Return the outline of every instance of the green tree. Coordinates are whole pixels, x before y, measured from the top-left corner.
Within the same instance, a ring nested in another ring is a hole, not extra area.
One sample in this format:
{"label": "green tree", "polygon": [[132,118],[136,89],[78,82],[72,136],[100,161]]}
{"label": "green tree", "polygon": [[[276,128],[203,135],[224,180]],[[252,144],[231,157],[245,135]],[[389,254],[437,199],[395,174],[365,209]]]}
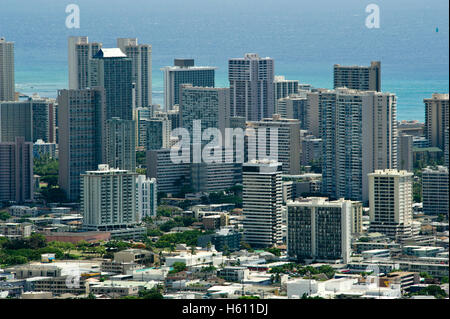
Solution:
{"label": "green tree", "polygon": [[7,220],[12,217],[8,214],[8,212],[6,211],[0,211],[0,220],[6,221]]}
{"label": "green tree", "polygon": [[183,271],[185,271],[187,268],[185,263],[181,262],[176,262],[172,265],[173,269],[169,273],[173,274],[176,273]]}

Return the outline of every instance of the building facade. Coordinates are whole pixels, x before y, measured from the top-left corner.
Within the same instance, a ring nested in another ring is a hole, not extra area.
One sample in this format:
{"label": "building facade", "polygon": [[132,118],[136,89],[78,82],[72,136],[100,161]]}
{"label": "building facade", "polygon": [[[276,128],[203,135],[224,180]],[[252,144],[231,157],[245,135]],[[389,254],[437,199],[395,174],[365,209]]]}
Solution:
{"label": "building facade", "polygon": [[229,60],[228,67],[228,76],[230,84],[230,92],[231,116],[239,116],[244,117],[249,121],[258,121],[264,118],[270,118],[275,110],[274,81],[274,60],[268,57],[262,59],[258,54],[252,53],[248,53],[242,58],[234,58]]}
{"label": "building facade", "polygon": [[244,219],[243,223],[244,231],[244,240],[253,247],[270,247],[281,243],[282,238],[281,225],[282,214],[281,210],[282,200],[281,163],[267,160],[254,160],[243,164],[243,209]]}
{"label": "building facade", "polygon": [[293,202],[291,201],[287,203],[288,224],[287,247],[289,257],[296,260],[307,260],[326,261],[343,260],[344,263],[348,262],[350,257],[350,242],[352,227],[352,211],[357,203],[347,200],[342,199],[334,201],[329,201],[325,198],[315,197]]}
{"label": "building facade", "polygon": [[351,89],[366,91],[374,91],[381,92],[381,61],[372,61],[370,66],[344,66],[337,64],[334,65],[334,88],[345,87]]}

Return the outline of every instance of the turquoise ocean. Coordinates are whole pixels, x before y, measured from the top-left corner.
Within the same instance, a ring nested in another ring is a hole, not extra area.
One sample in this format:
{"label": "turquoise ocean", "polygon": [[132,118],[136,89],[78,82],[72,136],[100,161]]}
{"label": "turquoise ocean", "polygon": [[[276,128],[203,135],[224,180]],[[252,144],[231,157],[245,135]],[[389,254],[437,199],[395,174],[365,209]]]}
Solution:
{"label": "turquoise ocean", "polygon": [[[37,93],[42,96],[55,97],[57,90],[68,87],[67,54],[67,37],[73,35],[87,35],[90,41],[103,42],[103,47],[115,47],[117,37],[137,37],[140,43],[152,44],[153,103],[163,104],[163,76],[159,68],[173,64],[173,58],[194,58],[197,65],[217,66],[216,77],[216,86],[228,86],[227,65],[229,58],[240,57],[249,52],[274,58],[276,74],[318,87],[332,88],[332,76],[333,64],[356,65],[369,65],[371,60],[380,60],[382,65],[382,90],[398,94],[398,120],[424,120],[424,110],[423,99],[431,96],[433,92],[449,93],[449,2],[445,0],[420,1],[416,0],[345,0],[341,1],[321,0],[310,1],[292,0],[101,0],[0,0],[0,36],[15,42],[15,63],[16,91],[27,94]],[[77,4],[80,9],[80,29],[68,29],[65,24],[67,14],[65,10],[68,4]],[[365,22],[367,15],[366,6],[372,3],[378,5],[380,12],[380,28],[367,29]]]}

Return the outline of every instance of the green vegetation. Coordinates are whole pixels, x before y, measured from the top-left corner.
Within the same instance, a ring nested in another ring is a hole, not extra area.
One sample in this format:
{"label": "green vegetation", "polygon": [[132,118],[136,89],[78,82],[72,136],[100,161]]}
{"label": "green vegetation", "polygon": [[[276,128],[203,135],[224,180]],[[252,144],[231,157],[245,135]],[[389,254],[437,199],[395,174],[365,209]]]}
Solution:
{"label": "green vegetation", "polygon": [[241,299],[248,300],[255,299],[261,299],[259,298],[261,297],[252,295],[250,296],[242,296],[237,299]]}
{"label": "green vegetation", "polygon": [[157,216],[172,217],[173,214],[181,211],[180,208],[174,206],[162,205],[157,207]]}
{"label": "green vegetation", "polygon": [[34,173],[40,176],[40,181],[47,183],[47,186],[41,188],[40,191],[41,195],[45,201],[50,202],[66,202],[67,200],[65,192],[57,186],[58,180],[58,169],[59,165],[57,159],[53,159],[49,157],[42,157],[39,159],[34,159]]}
{"label": "green vegetation", "polygon": [[181,262],[176,262],[172,265],[173,269],[169,271],[169,274],[173,274],[181,272],[187,270],[186,264]]}
{"label": "green vegetation", "polygon": [[268,273],[278,274],[282,273],[287,274],[291,273],[296,274],[300,276],[306,276],[304,275],[313,276],[323,274],[329,279],[333,278],[336,271],[332,267],[328,265],[323,265],[317,268],[310,266],[303,266],[299,264],[291,263],[280,266],[277,266],[270,269]]}
{"label": "green vegetation", "polygon": [[274,254],[274,255],[279,257],[281,254],[281,250],[275,247],[270,247],[272,248],[268,248],[264,250],[270,253]]}
{"label": "green vegetation", "polygon": [[196,220],[195,218],[189,217],[183,216],[185,217],[177,216],[172,220],[168,221],[160,226],[159,229],[163,232],[167,232],[171,230],[172,228],[177,227],[187,227],[193,224]]}
{"label": "green vegetation", "polygon": [[219,192],[212,192],[207,195],[201,197],[201,204],[224,204],[228,203],[235,204],[235,207],[242,208],[242,199],[241,194],[242,190],[242,186],[238,185],[234,185],[236,186],[230,188],[225,191]]}
{"label": "green vegetation", "polygon": [[447,297],[447,294],[440,286],[436,285],[430,285],[426,287],[421,289],[420,291],[409,294],[411,296],[418,295],[422,295],[433,296],[438,299],[442,299]]}
{"label": "green vegetation", "polygon": [[420,181],[415,181],[413,184],[413,200],[415,203],[419,203],[422,202],[422,186]]}
{"label": "green vegetation", "polygon": [[209,233],[207,232],[203,233],[202,231],[198,230],[194,230],[190,231],[187,231],[179,233],[167,234],[162,235],[156,243],[155,246],[158,248],[168,248],[175,247],[176,244],[181,244],[183,243],[189,246],[196,246],[198,237]]}
{"label": "green vegetation", "polygon": [[42,235],[34,233],[28,239],[14,239],[0,238],[0,267],[6,267],[19,264],[24,264],[33,261],[40,260],[41,254],[50,253],[54,253],[56,258],[64,258],[64,251],[60,248],[51,245],[47,245],[45,237]]}
{"label": "green vegetation", "polygon": [[5,221],[9,219],[11,217],[7,211],[0,211],[0,220]]}
{"label": "green vegetation", "polygon": [[145,164],[146,156],[146,152],[144,151],[137,151],[136,154],[136,165],[143,165]]}

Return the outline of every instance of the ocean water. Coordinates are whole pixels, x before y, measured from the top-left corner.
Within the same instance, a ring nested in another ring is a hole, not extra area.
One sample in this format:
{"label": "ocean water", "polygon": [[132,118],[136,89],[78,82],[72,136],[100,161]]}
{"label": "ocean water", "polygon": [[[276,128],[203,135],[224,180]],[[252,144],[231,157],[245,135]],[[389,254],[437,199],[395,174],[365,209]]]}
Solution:
{"label": "ocean water", "polygon": [[[73,35],[87,35],[90,41],[102,41],[105,47],[116,47],[116,37],[137,37],[140,43],[152,44],[153,103],[163,104],[163,77],[160,68],[173,63],[173,59],[179,57],[194,58],[197,65],[217,65],[216,86],[228,86],[227,73],[228,58],[243,56],[248,51],[275,58],[275,73],[318,87],[332,88],[332,71],[334,63],[369,65],[371,60],[382,60],[382,90],[398,94],[398,120],[424,120],[423,100],[434,92],[445,93],[449,91],[449,4],[447,0],[345,0],[341,1],[325,0],[306,1],[297,0],[129,0],[0,0],[0,35],[15,43],[16,90],[29,94],[36,92],[42,96],[55,97],[57,89],[67,88],[67,37]],[[65,25],[66,16],[65,7],[72,2],[80,7],[80,29],[68,29]],[[373,3],[380,7],[380,29],[369,29],[365,26],[366,6]]]}

